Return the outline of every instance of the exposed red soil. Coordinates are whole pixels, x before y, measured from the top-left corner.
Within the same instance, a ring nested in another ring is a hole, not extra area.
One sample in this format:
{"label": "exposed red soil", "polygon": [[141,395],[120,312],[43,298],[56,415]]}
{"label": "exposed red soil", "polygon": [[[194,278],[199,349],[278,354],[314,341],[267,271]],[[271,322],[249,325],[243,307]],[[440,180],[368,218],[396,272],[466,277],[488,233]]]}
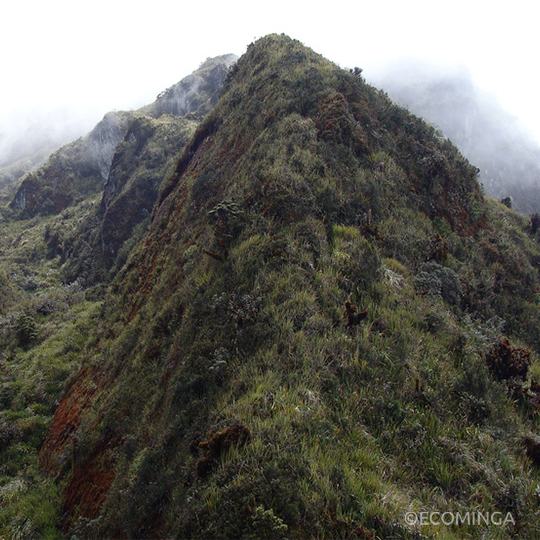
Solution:
{"label": "exposed red soil", "polygon": [[83,410],[95,400],[97,391],[100,386],[101,378],[97,368],[82,368],[79,373],[74,383],[62,399],[54,416],[53,421],[39,454],[39,466],[50,474],[58,474],[65,462],[65,456],[73,451],[74,443],[74,437],[80,424]]}
{"label": "exposed red soil", "polygon": [[84,463],[76,467],[67,486],[63,512],[65,517],[64,524],[64,532],[67,531],[74,515],[89,519],[97,517],[110,487],[116,475],[115,469],[116,459],[114,455],[114,450],[121,440],[117,435],[114,439],[105,439],[96,445]]}
{"label": "exposed red soil", "polygon": [[[102,374],[97,368],[81,368],[76,380],[61,401],[39,455],[39,465],[50,474],[58,474],[69,465],[73,466],[77,449],[76,435],[85,411],[89,409],[99,396],[98,390],[102,390],[105,385]],[[121,443],[121,436],[106,436],[97,443],[83,462],[75,466],[67,485],[63,509],[64,519],[64,532],[68,529],[75,516],[91,519],[97,516],[116,474],[115,469],[116,460],[114,450]]]}

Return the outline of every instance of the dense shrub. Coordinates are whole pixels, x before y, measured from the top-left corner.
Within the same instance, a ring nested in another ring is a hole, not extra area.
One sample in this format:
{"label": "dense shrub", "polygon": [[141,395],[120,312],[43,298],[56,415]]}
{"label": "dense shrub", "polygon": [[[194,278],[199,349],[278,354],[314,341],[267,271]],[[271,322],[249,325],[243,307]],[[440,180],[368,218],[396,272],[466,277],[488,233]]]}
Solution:
{"label": "dense shrub", "polygon": [[421,265],[420,270],[414,279],[415,286],[418,291],[441,296],[443,300],[451,304],[455,305],[459,304],[463,291],[459,277],[452,269],[444,267],[433,261]]}
{"label": "dense shrub", "polygon": [[36,341],[38,337],[38,332],[36,323],[34,317],[28,314],[21,314],[15,322],[15,333],[18,344],[24,348],[28,347]]}
{"label": "dense shrub", "polygon": [[504,380],[516,378],[517,379],[525,380],[531,363],[531,351],[520,347],[513,347],[506,337],[505,339],[491,347],[486,356],[486,361],[488,366],[498,380]]}

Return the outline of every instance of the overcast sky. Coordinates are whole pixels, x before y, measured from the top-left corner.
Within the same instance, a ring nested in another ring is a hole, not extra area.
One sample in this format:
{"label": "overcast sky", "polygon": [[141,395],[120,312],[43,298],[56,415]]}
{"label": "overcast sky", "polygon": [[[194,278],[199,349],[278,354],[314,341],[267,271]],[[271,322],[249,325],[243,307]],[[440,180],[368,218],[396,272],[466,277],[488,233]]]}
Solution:
{"label": "overcast sky", "polygon": [[4,0],[0,8],[0,47],[1,53],[0,118],[13,117],[43,107],[69,106],[75,115],[88,116],[93,125],[107,110],[133,108],[154,100],[157,94],[195,69],[208,57],[231,52],[241,55],[250,42],[271,32],[285,33],[344,67],[360,66],[369,80],[369,71],[382,63],[404,56],[419,55],[442,61],[461,61],[467,64],[477,85],[497,94],[503,106],[522,120],[540,140],[540,77],[537,73],[539,45],[536,3],[531,0],[514,0],[510,2],[466,0],[441,1],[435,0],[392,0],[305,2],[276,0],[264,4],[240,1],[194,1],[189,3],[170,0],[132,1],[118,0]]}

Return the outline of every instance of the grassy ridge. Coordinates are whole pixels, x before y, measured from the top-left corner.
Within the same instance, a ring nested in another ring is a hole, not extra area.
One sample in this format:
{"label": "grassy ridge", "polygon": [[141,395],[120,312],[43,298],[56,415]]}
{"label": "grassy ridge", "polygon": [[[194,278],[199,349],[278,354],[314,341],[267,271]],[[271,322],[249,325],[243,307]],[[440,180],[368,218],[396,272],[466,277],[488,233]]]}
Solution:
{"label": "grassy ridge", "polygon": [[[9,259],[8,273],[0,276],[4,367],[0,398],[5,401],[1,418],[0,534],[10,537],[53,537],[305,538],[538,537],[538,473],[521,442],[524,436],[534,443],[538,426],[535,382],[539,377],[538,232],[532,232],[526,219],[482,195],[474,169],[445,138],[368,85],[355,73],[347,73],[286,36],[268,36],[251,45],[228,77],[222,97],[165,176],[149,230],[128,257],[101,304],[92,293],[61,286],[60,253],[47,260],[46,234],[73,226],[63,215],[14,224],[0,241]],[[132,159],[141,158],[142,175],[166,174],[164,161],[154,161],[164,141],[163,122],[140,118],[134,136],[149,130],[157,134],[138,150],[126,140],[117,153],[117,179],[127,186],[128,205],[136,203],[137,175],[131,174]],[[406,511],[511,512],[516,525],[408,526],[404,518]],[[507,380],[500,363],[522,358],[525,370]],[[347,300],[367,316],[357,324],[346,318]],[[66,211],[82,224],[91,202]]]}
{"label": "grassy ridge", "polygon": [[[148,236],[117,277],[104,305],[104,323],[96,331],[96,344],[85,365],[100,374],[97,390],[82,376],[75,382],[73,394],[88,397],[67,482],[64,526],[74,535],[146,537],[384,537],[413,538],[423,535],[510,537],[536,537],[538,474],[522,447],[520,438],[537,430],[537,420],[523,380],[517,394],[490,370],[485,354],[504,337],[533,350],[528,378],[538,375],[538,246],[524,219],[497,203],[483,199],[473,169],[447,140],[367,85],[287,37],[269,36],[251,46],[226,83],[224,94],[164,183]],[[512,512],[517,525],[408,528],[404,512],[426,510]],[[62,404],[42,451],[44,463],[70,452],[70,446],[54,444],[69,425],[62,425]],[[368,313],[362,324],[346,327],[345,301]],[[112,468],[115,478],[101,484],[100,506],[83,494]]]}

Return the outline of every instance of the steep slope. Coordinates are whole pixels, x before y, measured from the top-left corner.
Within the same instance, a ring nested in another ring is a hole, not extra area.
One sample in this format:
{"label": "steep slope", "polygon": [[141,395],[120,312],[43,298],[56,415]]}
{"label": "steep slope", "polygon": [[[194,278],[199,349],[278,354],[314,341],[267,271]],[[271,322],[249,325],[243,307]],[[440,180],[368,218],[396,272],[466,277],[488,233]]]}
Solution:
{"label": "steep slope", "polygon": [[[537,430],[536,401],[540,311],[537,298],[540,251],[524,219],[499,204],[483,199],[474,169],[445,138],[354,75],[344,71],[286,36],[268,36],[251,45],[232,70],[220,101],[198,129],[163,184],[149,232],[113,283],[81,371],[60,404],[39,456],[42,468],[66,486],[61,505],[62,527],[67,536],[111,538],[309,538],[421,538],[420,533],[448,537],[534,537],[538,532],[537,474],[519,441]],[[425,510],[513,512],[514,525],[409,526],[404,512]],[[535,349],[532,354],[502,339],[506,337]],[[524,358],[519,370],[511,362],[503,369],[505,359]]]}
{"label": "steep slope", "polygon": [[130,123],[124,138],[117,146],[100,203],[75,230],[61,223],[48,230],[46,241],[51,249],[51,255],[61,254],[64,276],[70,282],[76,280],[87,285],[109,279],[109,271],[122,267],[131,249],[140,238],[149,220],[162,178],[178,153],[187,144],[198,123],[183,117],[163,115],[158,120],[139,115]]}
{"label": "steep slope", "polygon": [[[56,506],[60,492],[53,481],[44,481],[37,469],[37,454],[52,419],[52,414],[80,367],[87,341],[99,323],[101,301],[106,282],[123,263],[146,229],[161,179],[179,151],[189,139],[198,123],[186,118],[165,115],[155,118],[132,113],[113,113],[89,135],[63,148],[52,157],[47,165],[26,178],[31,181],[29,192],[30,211],[0,208],[0,357],[2,376],[0,380],[0,536],[32,538],[58,537]],[[125,130],[111,153],[111,127],[118,116],[126,122]],[[102,174],[103,167],[109,170],[105,181]]]}
{"label": "steep slope", "polygon": [[480,179],[486,189],[487,194],[498,199],[511,197],[515,209],[526,214],[540,211],[540,149],[517,119],[504,110],[495,97],[475,86],[469,73],[464,67],[442,68],[425,63],[405,60],[373,76],[373,83],[386,90],[392,99],[435,125],[458,146],[467,158],[480,169]]}

